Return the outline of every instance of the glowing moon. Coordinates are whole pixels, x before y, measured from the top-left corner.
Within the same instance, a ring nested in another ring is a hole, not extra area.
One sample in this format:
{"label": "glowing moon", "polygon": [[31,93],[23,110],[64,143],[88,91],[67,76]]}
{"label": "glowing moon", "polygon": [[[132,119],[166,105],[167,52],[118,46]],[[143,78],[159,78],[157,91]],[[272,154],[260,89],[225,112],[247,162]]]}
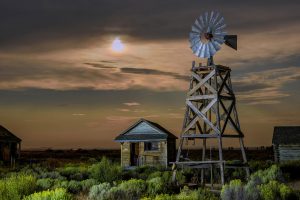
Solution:
{"label": "glowing moon", "polygon": [[122,52],[124,49],[124,45],[121,40],[117,37],[118,38],[115,38],[113,42],[111,47],[114,52]]}

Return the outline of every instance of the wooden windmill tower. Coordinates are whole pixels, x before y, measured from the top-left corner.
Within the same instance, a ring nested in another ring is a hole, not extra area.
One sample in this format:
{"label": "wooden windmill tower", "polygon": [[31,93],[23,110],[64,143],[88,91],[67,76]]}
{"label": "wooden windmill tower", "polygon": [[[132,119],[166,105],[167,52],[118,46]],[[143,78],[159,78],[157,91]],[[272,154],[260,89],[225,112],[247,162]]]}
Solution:
{"label": "wooden windmill tower", "polygon": [[[237,49],[237,35],[226,35],[225,29],[224,18],[219,13],[211,11],[197,18],[190,34],[191,49],[195,55],[201,58],[207,58],[207,65],[203,66],[200,63],[197,67],[193,61],[191,72],[190,87],[186,99],[186,110],[176,160],[173,166],[173,177],[175,180],[177,167],[201,168],[201,182],[204,183],[204,170],[213,166],[220,169],[221,184],[224,185],[224,167],[238,167],[236,166],[229,166],[223,158],[222,143],[224,138],[238,139],[241,148],[242,160],[238,166],[245,168],[247,175],[249,175],[249,170],[243,142],[243,134],[240,127],[236,105],[236,99],[233,90],[230,75],[231,69],[228,67],[214,64],[213,59],[213,55],[219,50],[221,45],[224,43],[234,49]],[[187,158],[183,158],[183,154],[182,150],[186,140],[202,140],[202,155],[200,160],[191,160]],[[207,140],[215,140],[218,147],[218,155],[219,159],[215,160],[208,160],[206,154],[207,145],[206,144]]]}

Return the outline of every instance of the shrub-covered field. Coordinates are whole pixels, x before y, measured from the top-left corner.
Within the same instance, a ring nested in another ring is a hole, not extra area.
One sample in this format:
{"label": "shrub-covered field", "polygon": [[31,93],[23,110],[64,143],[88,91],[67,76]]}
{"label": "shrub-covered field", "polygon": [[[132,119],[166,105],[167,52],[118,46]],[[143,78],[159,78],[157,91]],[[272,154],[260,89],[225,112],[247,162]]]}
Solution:
{"label": "shrub-covered field", "polygon": [[69,200],[73,199],[82,200],[114,200],[139,199],[148,200],[152,199],[161,200],[179,200],[216,199],[229,200],[233,199],[242,200],[254,200],[259,199],[263,200],[282,199],[299,199],[299,192],[291,188],[285,183],[289,180],[294,180],[298,173],[299,167],[299,163],[286,163],[279,166],[274,165],[270,162],[262,162],[256,161],[250,163],[252,174],[248,181],[243,178],[244,174],[244,170],[226,171],[226,179],[228,183],[222,189],[220,194],[210,192],[208,189],[200,188],[189,188],[186,183],[191,182],[200,175],[199,171],[188,169],[177,172],[177,184],[173,184],[171,180],[172,172],[162,167],[141,167],[131,170],[123,170],[118,163],[113,163],[104,157],[100,160],[92,159],[82,163],[61,163],[53,160],[37,164],[20,166],[13,170],[2,167],[0,171],[0,200]]}

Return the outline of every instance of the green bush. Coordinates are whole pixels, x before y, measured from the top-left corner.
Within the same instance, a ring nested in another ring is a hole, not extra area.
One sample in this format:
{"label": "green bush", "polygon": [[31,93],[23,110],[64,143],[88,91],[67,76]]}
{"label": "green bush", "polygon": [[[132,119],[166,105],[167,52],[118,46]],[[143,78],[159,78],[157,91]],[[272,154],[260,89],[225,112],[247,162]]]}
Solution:
{"label": "green bush", "polygon": [[255,176],[260,179],[263,184],[273,180],[282,181],[283,181],[283,177],[282,173],[280,169],[277,165],[273,165],[269,168],[264,170],[259,170],[251,175],[251,178]]}
{"label": "green bush", "polygon": [[74,194],[76,194],[80,192],[82,188],[81,189],[81,185],[79,181],[72,180],[68,182],[68,186],[67,187],[68,191]]}
{"label": "green bush", "polygon": [[229,184],[225,184],[222,188],[221,193],[221,199],[224,200],[240,200],[245,199],[246,194],[245,196],[244,188],[242,184],[241,180],[237,179],[235,180],[231,180]]}
{"label": "green bush", "polygon": [[184,186],[180,193],[177,195],[171,196],[166,198],[166,199],[170,198],[168,199],[185,200],[200,200],[198,199],[205,200],[216,200],[218,199],[214,194],[209,191],[205,189],[200,188],[196,190],[191,190],[186,186]]}
{"label": "green bush", "polygon": [[119,187],[113,187],[108,191],[107,200],[121,200],[128,199],[126,191],[125,191]]}
{"label": "green bush", "polygon": [[54,184],[54,180],[49,178],[44,178],[42,179],[38,179],[36,183],[39,190],[46,190],[51,189]]}
{"label": "green bush", "polygon": [[163,193],[165,190],[166,189],[162,178],[160,177],[157,177],[153,178],[149,180],[147,180],[147,191],[148,195],[152,196],[153,197],[157,194]]}
{"label": "green bush", "polygon": [[277,182],[278,181],[270,181],[269,183],[260,185],[259,187],[261,194],[262,199],[265,200],[276,199],[280,199],[284,200],[289,199],[289,197],[293,195],[293,193],[292,189],[285,185],[285,184]]}
{"label": "green bush", "polygon": [[149,180],[153,178],[160,177],[162,177],[163,172],[158,171],[151,173],[147,178],[147,180]]}
{"label": "green bush", "polygon": [[17,175],[13,175],[7,178],[0,180],[0,199],[3,200],[18,200],[22,198],[22,197],[30,194],[35,191],[37,186],[36,183],[36,178],[30,175],[19,174]]}
{"label": "green bush", "polygon": [[65,180],[55,180],[54,183],[53,187],[54,189],[57,188],[61,188],[68,189],[69,181]]}
{"label": "green bush", "polygon": [[114,181],[118,180],[121,176],[121,167],[117,164],[112,163],[107,159],[104,156],[100,162],[91,166],[90,170],[91,178],[93,178],[99,181],[100,182],[107,182],[111,183]]}
{"label": "green bush", "polygon": [[161,195],[157,195],[155,198],[155,200],[175,200],[175,197],[171,195],[165,194],[159,194]]}
{"label": "green bush", "polygon": [[145,192],[146,188],[146,182],[144,180],[132,179],[131,180],[125,181],[118,185],[118,189],[123,190],[125,192],[127,199],[139,199],[141,195]]}
{"label": "green bush", "polygon": [[60,173],[56,171],[52,171],[50,172],[46,172],[39,175],[38,174],[38,178],[42,179],[49,178],[54,179],[65,180],[66,178],[60,175]]}
{"label": "green bush", "polygon": [[68,194],[66,190],[62,188],[58,188],[54,190],[49,190],[35,193],[30,195],[23,198],[23,200],[71,200],[72,198],[70,194]]}
{"label": "green bush", "polygon": [[257,186],[260,184],[261,184],[261,179],[256,176],[252,176],[245,186],[244,187],[245,192],[245,196],[247,200],[256,200],[261,199],[260,194],[260,192]]}
{"label": "green bush", "polygon": [[89,191],[89,190],[93,185],[97,185],[98,184],[97,180],[93,179],[88,179],[84,180],[80,182],[82,189],[82,191],[86,192],[84,191]]}
{"label": "green bush", "polygon": [[138,179],[141,179],[146,180],[149,176],[151,174],[155,172],[160,171],[160,168],[158,168],[153,166],[149,166],[145,165],[147,166],[141,166],[136,168],[134,171],[138,176]]}
{"label": "green bush", "polygon": [[89,199],[94,200],[107,200],[109,197],[109,190],[111,189],[111,185],[108,183],[100,183],[102,184],[92,186],[89,192],[89,196],[88,194]]}
{"label": "green bush", "polygon": [[58,172],[63,176],[70,180],[75,180],[80,181],[89,178],[89,171],[88,167],[82,164],[79,165],[69,164],[63,167],[59,168],[58,167]]}

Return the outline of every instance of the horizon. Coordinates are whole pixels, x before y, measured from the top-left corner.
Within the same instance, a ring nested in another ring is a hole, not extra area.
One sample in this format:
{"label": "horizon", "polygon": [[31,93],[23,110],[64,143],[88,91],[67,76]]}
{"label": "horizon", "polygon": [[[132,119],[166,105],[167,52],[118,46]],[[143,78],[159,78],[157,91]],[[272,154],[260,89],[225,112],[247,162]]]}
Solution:
{"label": "horizon", "polygon": [[[55,149],[86,148],[119,149],[119,143],[113,141],[115,137],[139,119],[144,118],[156,122],[179,137],[182,126],[185,106],[185,97],[188,90],[191,65],[194,60],[198,63],[206,63],[206,59],[200,59],[193,55],[189,45],[188,36],[192,25],[197,17],[206,11],[217,10],[224,16],[227,33],[238,35],[238,47],[237,51],[223,45],[214,57],[215,63],[230,67],[234,91],[237,98],[237,109],[242,131],[245,135],[244,142],[246,147],[271,146],[273,130],[274,126],[300,126],[300,83],[300,39],[299,35],[300,5],[297,0],[286,3],[279,1],[263,1],[255,0],[247,3],[239,1],[183,1],[177,0],[157,1],[133,1],[129,0],[101,1],[46,1],[31,0],[24,2],[2,0],[0,4],[1,21],[0,34],[0,124],[22,139],[22,149],[47,147]],[[224,142],[224,147],[236,145],[231,142]]]}

